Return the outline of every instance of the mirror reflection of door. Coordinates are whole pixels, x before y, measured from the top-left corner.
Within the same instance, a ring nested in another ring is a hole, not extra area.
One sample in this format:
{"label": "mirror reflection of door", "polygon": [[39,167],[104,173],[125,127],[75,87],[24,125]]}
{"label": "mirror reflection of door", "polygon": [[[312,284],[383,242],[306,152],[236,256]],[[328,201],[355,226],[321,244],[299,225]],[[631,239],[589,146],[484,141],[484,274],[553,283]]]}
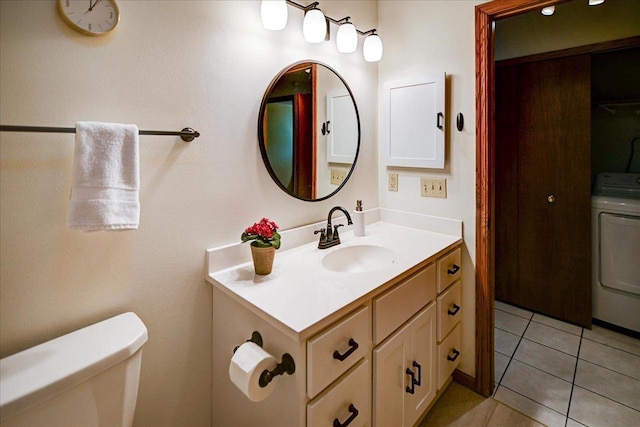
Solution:
{"label": "mirror reflection of door", "polygon": [[308,199],[315,199],[315,167],[316,139],[313,131],[316,118],[314,110],[315,64],[301,64],[301,66],[288,71],[276,84],[267,100],[264,124],[265,147],[272,169],[280,183],[284,186],[289,193],[299,198]]}

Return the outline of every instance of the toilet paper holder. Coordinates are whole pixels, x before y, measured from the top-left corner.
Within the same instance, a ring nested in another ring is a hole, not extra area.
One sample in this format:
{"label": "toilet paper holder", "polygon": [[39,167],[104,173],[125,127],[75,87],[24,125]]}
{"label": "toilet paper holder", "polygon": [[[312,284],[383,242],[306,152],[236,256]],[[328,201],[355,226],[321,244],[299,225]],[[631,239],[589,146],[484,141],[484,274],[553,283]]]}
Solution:
{"label": "toilet paper holder", "polygon": [[[295,371],[295,362],[292,356],[288,353],[284,353],[281,359],[282,361],[276,365],[274,369],[270,371],[265,369],[261,374],[259,378],[259,386],[262,388],[266,387],[276,376],[285,374],[292,375]],[[252,342],[263,348],[263,341],[261,335],[258,331],[253,331],[251,336],[252,337],[245,342]],[[239,346],[236,346],[233,351],[235,353]]]}

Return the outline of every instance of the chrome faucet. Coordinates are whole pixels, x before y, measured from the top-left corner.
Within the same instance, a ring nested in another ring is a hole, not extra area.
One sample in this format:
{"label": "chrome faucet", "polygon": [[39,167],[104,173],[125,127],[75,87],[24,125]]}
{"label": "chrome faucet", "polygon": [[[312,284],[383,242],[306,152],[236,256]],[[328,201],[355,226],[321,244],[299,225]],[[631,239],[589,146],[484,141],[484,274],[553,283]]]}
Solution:
{"label": "chrome faucet", "polygon": [[314,235],[320,233],[320,237],[318,245],[318,249],[324,249],[340,244],[340,239],[338,231],[338,227],[344,226],[344,224],[338,224],[332,227],[332,216],[335,211],[338,210],[342,211],[346,216],[348,225],[353,225],[352,220],[347,210],[339,206],[337,206],[332,208],[329,212],[327,220],[327,224],[326,229],[324,228],[314,231]]}

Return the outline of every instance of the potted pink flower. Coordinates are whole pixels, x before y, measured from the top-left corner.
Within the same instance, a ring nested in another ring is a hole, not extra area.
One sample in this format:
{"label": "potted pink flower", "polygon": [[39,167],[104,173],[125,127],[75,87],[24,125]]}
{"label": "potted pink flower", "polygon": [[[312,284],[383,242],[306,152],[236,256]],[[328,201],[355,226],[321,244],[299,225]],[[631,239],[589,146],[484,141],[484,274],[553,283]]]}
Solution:
{"label": "potted pink flower", "polygon": [[281,237],[277,230],[279,228],[276,223],[266,218],[262,218],[260,221],[245,229],[241,236],[241,242],[251,241],[251,247],[255,273],[261,275],[266,275],[271,273],[275,254],[275,250],[279,248],[281,244]]}

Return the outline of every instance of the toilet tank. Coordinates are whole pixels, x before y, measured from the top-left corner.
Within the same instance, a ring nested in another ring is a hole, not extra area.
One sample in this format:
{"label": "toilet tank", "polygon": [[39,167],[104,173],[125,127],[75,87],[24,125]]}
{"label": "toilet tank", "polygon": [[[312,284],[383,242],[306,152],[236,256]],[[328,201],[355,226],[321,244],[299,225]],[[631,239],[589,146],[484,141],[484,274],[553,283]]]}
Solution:
{"label": "toilet tank", "polygon": [[91,427],[130,427],[133,421],[138,389],[142,347],[147,340],[147,329],[137,315],[131,312],[119,315],[52,340],[0,360],[0,427],[76,426]]}

